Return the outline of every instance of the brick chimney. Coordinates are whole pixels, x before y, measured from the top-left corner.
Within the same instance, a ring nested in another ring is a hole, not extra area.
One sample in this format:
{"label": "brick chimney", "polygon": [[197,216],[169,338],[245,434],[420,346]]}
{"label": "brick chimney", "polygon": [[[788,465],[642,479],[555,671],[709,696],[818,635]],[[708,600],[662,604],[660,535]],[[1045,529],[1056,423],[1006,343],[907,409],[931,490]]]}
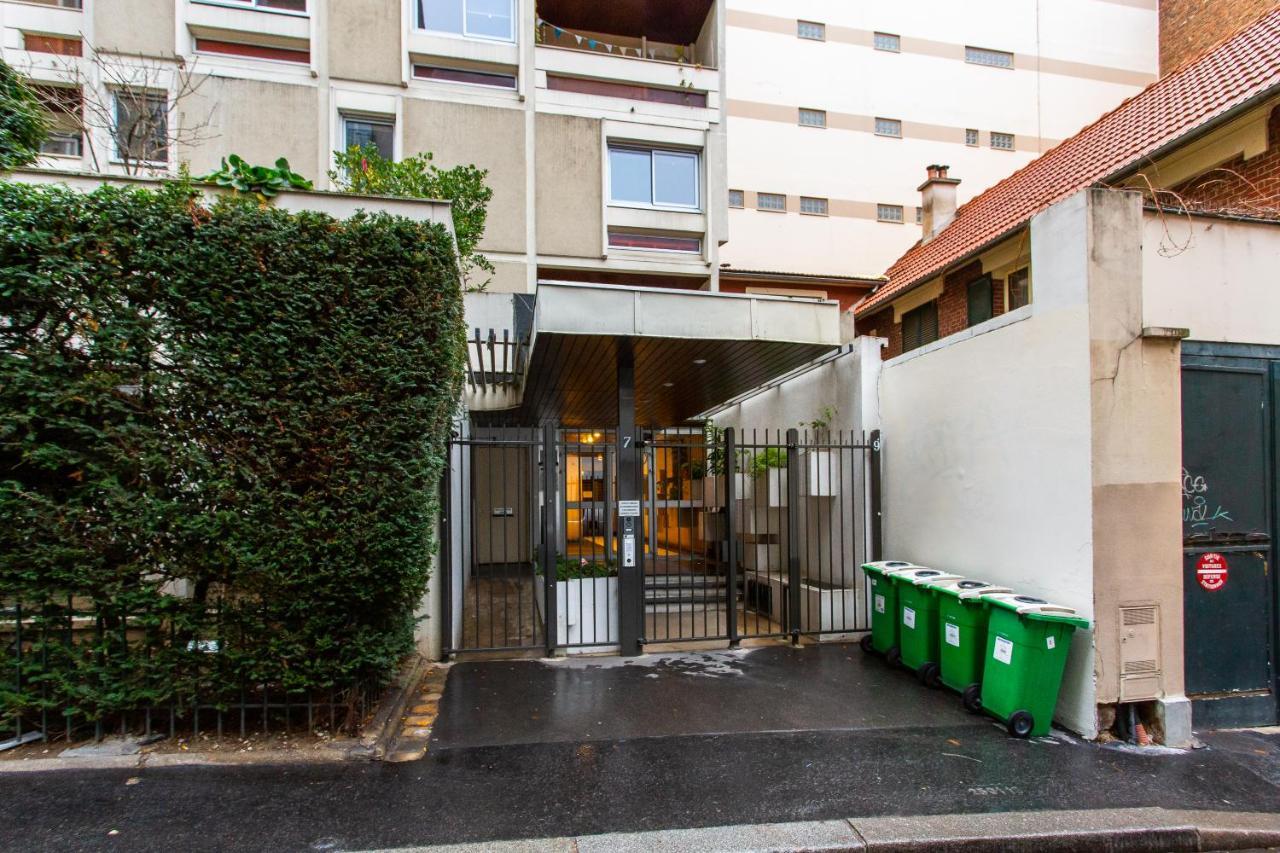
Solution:
{"label": "brick chimney", "polygon": [[928,242],[949,224],[954,218],[957,206],[957,186],[961,180],[947,177],[949,166],[935,164],[927,166],[927,179],[918,188],[922,195],[922,208],[923,242]]}

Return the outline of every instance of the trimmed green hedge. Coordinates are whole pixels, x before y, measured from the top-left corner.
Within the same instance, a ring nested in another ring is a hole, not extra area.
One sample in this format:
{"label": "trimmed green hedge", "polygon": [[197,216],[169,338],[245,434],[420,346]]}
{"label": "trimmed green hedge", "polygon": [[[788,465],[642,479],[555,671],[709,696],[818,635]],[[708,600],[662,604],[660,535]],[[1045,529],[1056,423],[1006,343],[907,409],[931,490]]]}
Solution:
{"label": "trimmed green hedge", "polygon": [[[294,692],[344,687],[385,677],[411,647],[415,609],[428,581],[440,473],[461,389],[465,343],[462,299],[451,239],[443,228],[385,215],[360,215],[344,222],[316,213],[291,214],[239,198],[205,207],[187,184],[174,183],[154,192],[104,187],[92,193],[0,182],[0,592],[6,608],[20,601],[29,615],[21,685],[7,666],[0,678],[0,711],[30,713],[42,706],[98,719],[142,706],[190,702],[230,702],[242,689],[265,685]],[[69,608],[96,614],[70,642],[40,629],[65,624]],[[12,614],[2,630],[10,656],[14,652]]]}

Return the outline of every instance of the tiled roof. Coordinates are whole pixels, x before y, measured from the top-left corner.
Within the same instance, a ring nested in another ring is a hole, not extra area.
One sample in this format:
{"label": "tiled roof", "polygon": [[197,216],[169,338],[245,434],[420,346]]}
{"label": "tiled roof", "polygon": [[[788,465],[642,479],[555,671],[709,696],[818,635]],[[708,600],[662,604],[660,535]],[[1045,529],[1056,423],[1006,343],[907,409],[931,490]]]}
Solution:
{"label": "tiled roof", "polygon": [[929,242],[917,243],[892,265],[887,273],[888,283],[862,301],[855,311],[860,317],[878,309],[894,296],[930,278],[1029,221],[1036,214],[1073,193],[1119,173],[1235,107],[1280,86],[1280,11],[1278,7],[1169,75],[1157,81],[1037,159],[960,207],[953,221]]}

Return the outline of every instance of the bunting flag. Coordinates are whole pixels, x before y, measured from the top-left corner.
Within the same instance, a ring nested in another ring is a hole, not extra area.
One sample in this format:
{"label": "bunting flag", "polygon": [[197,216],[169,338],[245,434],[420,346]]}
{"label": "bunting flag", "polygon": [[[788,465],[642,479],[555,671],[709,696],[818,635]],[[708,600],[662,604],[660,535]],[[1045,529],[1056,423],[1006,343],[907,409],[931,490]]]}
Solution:
{"label": "bunting flag", "polygon": [[[557,41],[567,34],[572,36],[579,47],[586,41],[588,49],[595,50],[600,47],[612,55],[616,51],[622,56],[629,56],[633,54],[636,58],[645,59],[646,53],[644,49],[637,47],[630,47],[623,45],[617,45],[567,30],[538,17],[535,22],[539,28],[550,26]],[[678,56],[678,61],[684,62],[684,46],[677,46]],[[657,49],[649,48],[647,52],[649,59],[656,59]]]}

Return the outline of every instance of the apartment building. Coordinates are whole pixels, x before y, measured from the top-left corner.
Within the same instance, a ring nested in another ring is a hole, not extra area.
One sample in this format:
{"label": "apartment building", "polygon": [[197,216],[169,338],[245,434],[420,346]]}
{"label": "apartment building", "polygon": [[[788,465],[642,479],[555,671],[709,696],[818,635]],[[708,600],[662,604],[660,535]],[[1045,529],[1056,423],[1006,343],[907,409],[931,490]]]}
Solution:
{"label": "apartment building", "polygon": [[[11,66],[61,95],[64,114],[47,146],[44,166],[112,173],[127,171],[172,172],[183,162],[199,175],[233,152],[256,164],[287,157],[293,169],[327,189],[334,151],[362,142],[395,159],[429,150],[440,167],[471,163],[488,170],[494,194],[481,251],[496,265],[490,292],[533,292],[539,279],[715,290],[726,227],[722,0],[648,0],[603,4],[566,0],[131,0],[3,0],[0,5],[3,57]],[[141,114],[163,129],[154,139],[125,139]]]}
{"label": "apartment building", "polygon": [[1157,0],[1028,0],[1024,2],[917,0],[912,2],[809,0],[781,4],[759,0],[727,0],[730,243],[723,249],[725,287],[744,280],[763,288],[774,270],[774,287],[820,290],[832,295],[866,291],[870,283],[840,277],[877,277],[921,236],[922,209],[919,188],[928,164],[948,164],[961,204],[1006,177],[1154,80],[1157,72]]}

